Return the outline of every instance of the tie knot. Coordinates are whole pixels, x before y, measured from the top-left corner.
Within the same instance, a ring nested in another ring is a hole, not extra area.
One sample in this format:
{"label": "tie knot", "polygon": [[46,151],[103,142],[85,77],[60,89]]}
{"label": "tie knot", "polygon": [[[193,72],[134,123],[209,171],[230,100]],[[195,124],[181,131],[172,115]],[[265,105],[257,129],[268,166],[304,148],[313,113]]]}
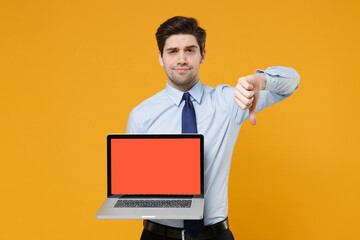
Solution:
{"label": "tie knot", "polygon": [[187,92],[183,94],[183,99],[186,101],[190,100],[190,94]]}

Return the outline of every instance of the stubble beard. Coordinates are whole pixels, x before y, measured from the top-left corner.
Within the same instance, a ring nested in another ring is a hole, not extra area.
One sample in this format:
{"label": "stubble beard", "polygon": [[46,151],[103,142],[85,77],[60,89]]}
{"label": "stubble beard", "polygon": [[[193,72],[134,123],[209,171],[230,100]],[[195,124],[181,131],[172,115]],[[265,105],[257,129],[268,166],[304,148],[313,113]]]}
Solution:
{"label": "stubble beard", "polygon": [[181,87],[190,85],[196,81],[198,79],[194,79],[196,78],[196,75],[192,76],[190,76],[184,80],[179,79],[178,77],[174,76],[173,77],[167,76],[169,80],[170,81],[174,84],[178,86],[182,86]]}
{"label": "stubble beard", "polygon": [[[186,76],[188,77],[184,78],[181,76],[176,76],[176,73],[172,72],[168,73],[170,74],[167,73],[167,77],[170,82],[175,85],[181,88],[186,87],[186,86],[191,88],[192,87],[196,84],[198,76],[197,74]],[[174,70],[172,69],[171,69],[172,71]]]}

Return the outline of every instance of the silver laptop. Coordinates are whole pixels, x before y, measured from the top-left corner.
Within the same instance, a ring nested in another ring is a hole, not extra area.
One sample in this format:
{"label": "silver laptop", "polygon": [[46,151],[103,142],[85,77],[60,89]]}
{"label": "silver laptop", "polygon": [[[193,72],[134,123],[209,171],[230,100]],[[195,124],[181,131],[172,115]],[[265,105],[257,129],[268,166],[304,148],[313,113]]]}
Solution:
{"label": "silver laptop", "polygon": [[109,134],[107,138],[107,198],[95,215],[97,219],[203,219],[204,203],[204,139],[202,134]]}

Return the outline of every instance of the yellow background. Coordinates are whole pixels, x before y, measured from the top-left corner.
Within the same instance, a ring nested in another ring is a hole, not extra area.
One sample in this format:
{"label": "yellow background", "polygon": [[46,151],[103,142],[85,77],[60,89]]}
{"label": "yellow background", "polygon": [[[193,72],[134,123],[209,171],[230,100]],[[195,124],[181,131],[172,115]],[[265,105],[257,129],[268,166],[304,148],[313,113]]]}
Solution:
{"label": "yellow background", "polygon": [[244,122],[234,153],[229,184],[229,216],[231,228],[237,240],[310,240],[360,239],[360,208],[359,85],[359,2],[354,0],[332,1],[287,1],[283,0],[227,1],[84,1],[24,1],[0,0],[0,136],[0,192],[0,239],[139,239],[142,228],[141,220],[96,220],[94,215],[106,197],[106,134],[125,132],[128,115],[133,107],[164,88],[166,77],[158,62],[157,48],[154,34],[160,23],[175,15],[194,16],[207,31],[207,58],[199,73],[202,82],[213,87],[225,83],[235,85],[238,78],[269,66],[289,66],[295,68],[301,76],[300,89],[290,98],[258,114],[256,127]]}

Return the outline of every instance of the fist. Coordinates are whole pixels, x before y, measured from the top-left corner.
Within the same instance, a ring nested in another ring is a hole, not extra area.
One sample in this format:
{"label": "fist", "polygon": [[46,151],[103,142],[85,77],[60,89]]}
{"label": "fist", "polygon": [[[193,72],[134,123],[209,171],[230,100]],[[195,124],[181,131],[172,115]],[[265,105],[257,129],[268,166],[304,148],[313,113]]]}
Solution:
{"label": "fist", "polygon": [[249,109],[249,120],[252,125],[256,125],[255,109],[260,95],[260,91],[264,89],[266,85],[266,75],[263,73],[255,74],[239,78],[234,93],[234,100],[242,110]]}

